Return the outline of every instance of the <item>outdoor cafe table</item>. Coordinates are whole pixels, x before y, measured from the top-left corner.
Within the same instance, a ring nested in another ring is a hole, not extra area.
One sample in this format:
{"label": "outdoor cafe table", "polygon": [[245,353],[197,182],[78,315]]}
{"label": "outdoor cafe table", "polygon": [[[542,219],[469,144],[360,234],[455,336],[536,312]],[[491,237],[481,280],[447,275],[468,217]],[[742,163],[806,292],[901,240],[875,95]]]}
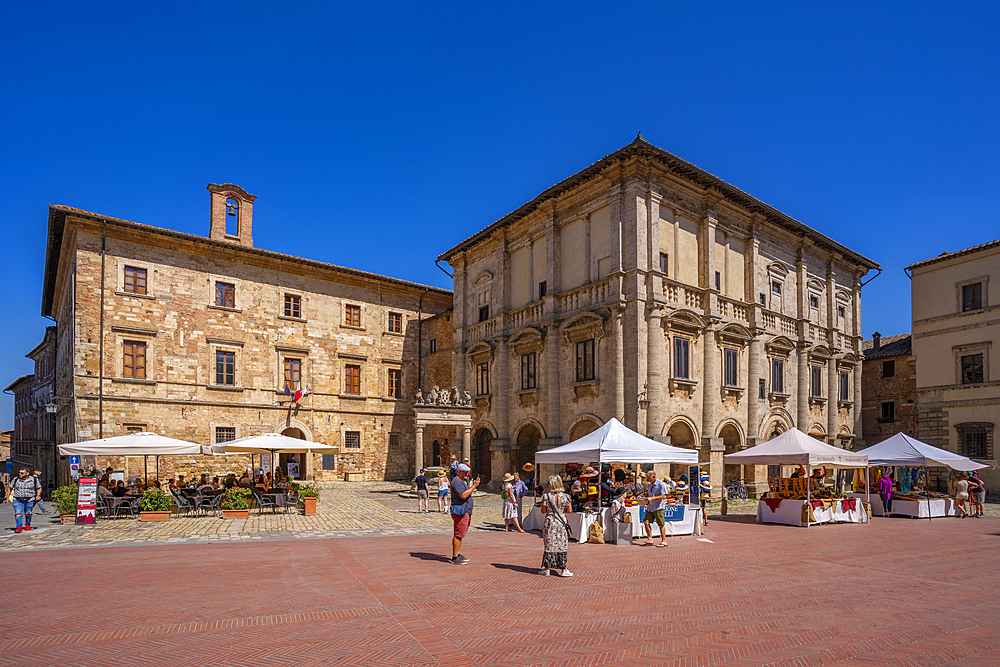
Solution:
{"label": "outdoor cafe table", "polygon": [[284,508],[284,504],[286,500],[288,494],[281,492],[272,492],[270,491],[266,493],[260,493],[261,496],[270,498],[274,503],[277,508]]}

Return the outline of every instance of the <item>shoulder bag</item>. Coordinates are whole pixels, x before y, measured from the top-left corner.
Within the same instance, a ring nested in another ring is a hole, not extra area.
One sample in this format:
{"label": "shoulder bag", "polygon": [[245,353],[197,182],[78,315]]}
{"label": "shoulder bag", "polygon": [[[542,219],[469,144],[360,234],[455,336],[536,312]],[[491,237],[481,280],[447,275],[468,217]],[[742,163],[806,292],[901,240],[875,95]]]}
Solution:
{"label": "shoulder bag", "polygon": [[571,534],[571,530],[563,515],[553,504],[551,494],[546,494],[545,499],[549,508],[549,512],[557,518],[557,519],[565,529],[567,533],[567,539]]}

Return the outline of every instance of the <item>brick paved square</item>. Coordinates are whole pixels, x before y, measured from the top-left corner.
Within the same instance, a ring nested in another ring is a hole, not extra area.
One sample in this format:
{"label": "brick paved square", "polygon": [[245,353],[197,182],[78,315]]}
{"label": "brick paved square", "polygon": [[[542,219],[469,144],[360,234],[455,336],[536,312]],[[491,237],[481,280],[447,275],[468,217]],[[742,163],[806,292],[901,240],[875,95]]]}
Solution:
{"label": "brick paved square", "polygon": [[542,544],[538,536],[474,531],[462,549],[472,562],[461,568],[444,563],[448,536],[432,535],[229,542],[5,552],[3,587],[7,600],[28,596],[32,610],[26,617],[7,604],[0,613],[0,665],[218,664],[233,665],[690,665],[994,665],[1000,650],[1000,609],[996,554],[1000,536],[998,519],[922,521],[886,518],[871,525],[831,525],[809,529],[755,524],[745,517],[711,522],[705,539],[673,537],[667,549],[571,544],[570,566],[577,576],[567,579],[537,576]]}

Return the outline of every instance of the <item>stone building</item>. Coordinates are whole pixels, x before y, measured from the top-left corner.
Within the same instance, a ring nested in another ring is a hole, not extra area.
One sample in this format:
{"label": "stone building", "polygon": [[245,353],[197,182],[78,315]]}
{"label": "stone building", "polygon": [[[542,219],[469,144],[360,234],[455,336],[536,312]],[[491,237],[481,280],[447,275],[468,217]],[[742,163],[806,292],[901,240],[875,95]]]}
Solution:
{"label": "stone building", "polygon": [[[978,459],[995,459],[995,426],[1000,420],[1000,302],[997,286],[1000,275],[1000,240],[963,250],[944,254],[906,267],[911,276],[912,322],[912,353],[916,363],[916,383],[919,439],[932,445]],[[985,469],[981,474],[989,490],[996,491],[1000,482],[1000,472]],[[944,470],[934,469],[931,476],[945,474]],[[994,283],[994,293],[988,292],[991,277]]]}
{"label": "stone building", "polygon": [[12,440],[12,452],[19,465],[27,465],[33,470],[41,470],[44,480],[56,482],[56,461],[54,431],[54,417],[51,412],[55,369],[55,350],[56,326],[46,327],[43,340],[24,356],[33,361],[34,373],[20,377],[4,390],[14,395],[14,436]]}
{"label": "stone building", "polygon": [[[675,445],[699,449],[717,492],[723,482],[722,455],[751,445],[793,426],[846,448],[860,432],[861,344],[861,278],[877,264],[699,168],[639,138],[558,184],[439,256],[454,269],[453,383],[475,389],[473,450],[489,448],[493,478],[532,459],[535,451],[568,442],[591,431],[614,415],[631,428]],[[725,476],[740,476],[759,488],[766,486],[763,470],[732,467]]]}
{"label": "stone building", "polygon": [[871,340],[863,340],[862,347],[864,358],[862,376],[862,433],[866,446],[872,446],[899,432],[917,438],[916,365],[911,350],[911,334],[905,334],[883,337],[876,331]]}
{"label": "stone building", "polygon": [[23,465],[34,469],[34,411],[31,399],[32,384],[34,379],[32,375],[23,375],[15,380],[5,388],[4,392],[13,395],[13,423],[14,427],[11,432],[9,456],[14,462],[15,468]]}
{"label": "stone building", "polygon": [[[206,445],[258,433],[277,432],[339,448],[332,456],[279,455],[279,469],[294,461],[307,479],[344,479],[345,473],[361,473],[366,480],[408,477],[413,465],[414,422],[411,406],[418,384],[416,367],[423,319],[446,311],[452,304],[450,291],[255,248],[252,235],[254,196],[232,184],[210,186],[210,232],[207,239],[60,206],[51,206],[41,313],[57,321],[56,436],[60,443],[147,430]],[[177,458],[160,460],[160,474],[238,471],[248,464],[249,458]],[[142,458],[109,462],[134,474],[142,473]],[[292,400],[299,385],[305,394],[297,404]],[[271,463],[267,454],[257,465]]]}

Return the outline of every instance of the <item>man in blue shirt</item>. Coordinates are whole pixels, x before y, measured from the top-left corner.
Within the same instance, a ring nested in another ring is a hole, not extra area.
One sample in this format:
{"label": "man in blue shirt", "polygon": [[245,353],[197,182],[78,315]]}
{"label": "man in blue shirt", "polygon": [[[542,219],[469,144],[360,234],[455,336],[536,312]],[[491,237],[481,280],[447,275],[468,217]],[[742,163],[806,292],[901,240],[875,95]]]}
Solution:
{"label": "man in blue shirt", "polygon": [[470,467],[464,464],[459,464],[456,470],[456,475],[451,485],[451,513],[453,517],[454,529],[452,544],[453,549],[452,564],[463,565],[468,563],[468,559],[460,554],[461,545],[470,525],[474,502],[472,495],[478,487],[481,481],[478,477],[470,482]]}
{"label": "man in blue shirt", "polygon": [[518,520],[518,524],[519,526],[523,525],[522,510],[522,499],[528,492],[528,487],[520,480],[519,473],[515,472],[513,481],[514,487],[514,495],[516,500]]}
{"label": "man in blue shirt", "polygon": [[655,521],[659,526],[660,540],[656,547],[667,547],[663,504],[668,496],[668,489],[662,481],[656,479],[656,473],[652,471],[646,472],[647,486],[647,503],[644,521],[644,528],[649,544],[653,543],[651,527],[651,522]]}

